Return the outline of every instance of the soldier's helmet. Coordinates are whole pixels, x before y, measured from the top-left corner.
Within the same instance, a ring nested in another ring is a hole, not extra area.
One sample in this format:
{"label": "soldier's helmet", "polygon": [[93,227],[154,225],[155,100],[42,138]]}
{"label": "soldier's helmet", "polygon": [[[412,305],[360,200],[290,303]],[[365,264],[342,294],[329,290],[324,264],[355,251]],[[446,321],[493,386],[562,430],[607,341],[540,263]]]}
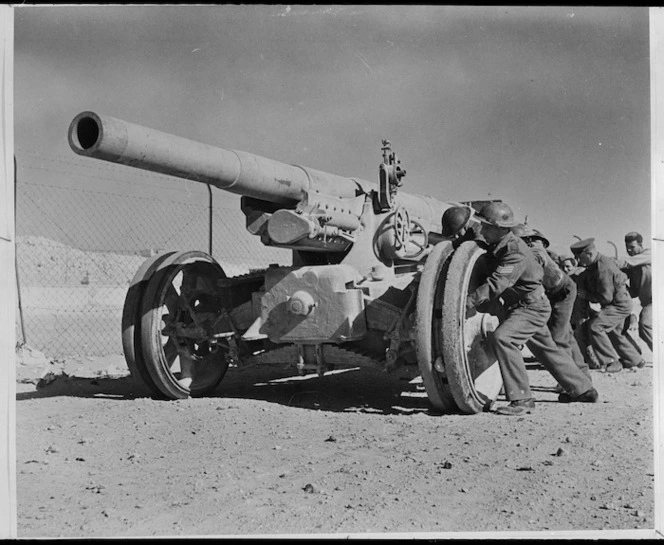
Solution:
{"label": "soldier's helmet", "polygon": [[478,220],[485,224],[503,228],[511,228],[519,224],[514,218],[514,214],[511,208],[506,204],[502,202],[492,202],[484,206],[476,216]]}
{"label": "soldier's helmet", "polygon": [[550,244],[549,240],[538,230],[537,229],[533,229],[534,233],[531,237],[532,238],[541,240],[545,248],[548,248]]}
{"label": "soldier's helmet", "polygon": [[454,236],[466,226],[471,216],[471,210],[467,207],[450,207],[443,214],[441,222],[442,222],[442,235],[448,237]]}
{"label": "soldier's helmet", "polygon": [[513,233],[520,238],[531,238],[535,236],[537,231],[529,227],[525,224],[518,224],[510,229]]}

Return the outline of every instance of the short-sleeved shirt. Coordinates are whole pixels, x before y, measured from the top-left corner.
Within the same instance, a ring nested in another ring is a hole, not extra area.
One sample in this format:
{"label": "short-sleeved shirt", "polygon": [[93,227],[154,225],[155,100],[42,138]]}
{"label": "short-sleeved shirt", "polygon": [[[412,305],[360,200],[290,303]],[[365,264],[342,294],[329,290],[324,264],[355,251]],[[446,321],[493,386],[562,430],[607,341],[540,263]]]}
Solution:
{"label": "short-sleeved shirt", "polygon": [[652,277],[651,250],[647,247],[641,253],[621,259],[617,259],[618,266],[627,276],[629,280],[629,292],[632,297],[638,297],[642,306],[652,305]]}

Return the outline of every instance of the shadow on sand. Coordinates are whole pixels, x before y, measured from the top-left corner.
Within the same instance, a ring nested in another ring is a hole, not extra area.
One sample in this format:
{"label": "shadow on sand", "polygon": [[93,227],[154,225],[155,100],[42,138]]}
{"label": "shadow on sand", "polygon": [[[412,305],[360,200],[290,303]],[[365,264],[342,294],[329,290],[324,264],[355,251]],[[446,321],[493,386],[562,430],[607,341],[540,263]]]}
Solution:
{"label": "shadow on sand", "polygon": [[[271,364],[230,369],[218,387],[208,398],[252,399],[294,407],[337,412],[370,412],[384,414],[397,414],[420,413],[438,415],[431,408],[421,383],[410,376],[399,376],[368,367],[353,367],[331,371],[320,377],[316,374],[299,375],[292,366]],[[74,397],[114,399],[121,401],[145,398],[157,400],[163,399],[155,395],[143,384],[129,376],[85,378],[63,374],[55,376],[48,384],[35,385],[33,389],[25,391],[27,386],[20,388],[16,396],[17,401],[64,396]]]}
{"label": "shadow on sand", "polygon": [[[436,416],[440,414],[431,407],[420,379],[413,379],[414,372],[389,374],[371,367],[350,367],[327,372],[322,378],[314,373],[300,376],[292,365],[260,364],[251,366],[230,369],[220,384],[207,399],[251,399],[294,407],[335,412],[370,412],[384,414],[401,414],[420,413]],[[129,376],[102,376],[93,378],[68,375],[64,373],[54,377],[47,384],[31,386],[22,385],[16,396],[17,401],[63,396],[123,400],[147,399],[160,400],[165,399],[154,395],[145,385]],[[552,386],[544,385],[552,381],[542,379],[548,375],[538,362],[525,360],[531,379],[531,388],[540,402],[557,402],[557,396]],[[505,402],[505,397],[500,395],[497,402]]]}

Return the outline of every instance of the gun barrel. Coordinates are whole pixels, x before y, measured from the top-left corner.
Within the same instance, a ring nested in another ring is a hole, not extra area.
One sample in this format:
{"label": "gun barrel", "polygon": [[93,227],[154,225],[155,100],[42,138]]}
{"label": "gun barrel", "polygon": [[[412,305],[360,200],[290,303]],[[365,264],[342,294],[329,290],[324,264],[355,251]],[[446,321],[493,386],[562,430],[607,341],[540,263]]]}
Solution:
{"label": "gun barrel", "polygon": [[76,116],[70,124],[68,138],[71,149],[77,154],[208,184],[238,194],[276,203],[289,204],[301,201],[305,193],[312,190],[328,192],[340,197],[353,197],[368,190],[372,183],[340,176],[297,165],[286,164],[250,153],[216,147],[92,112],[86,111]]}

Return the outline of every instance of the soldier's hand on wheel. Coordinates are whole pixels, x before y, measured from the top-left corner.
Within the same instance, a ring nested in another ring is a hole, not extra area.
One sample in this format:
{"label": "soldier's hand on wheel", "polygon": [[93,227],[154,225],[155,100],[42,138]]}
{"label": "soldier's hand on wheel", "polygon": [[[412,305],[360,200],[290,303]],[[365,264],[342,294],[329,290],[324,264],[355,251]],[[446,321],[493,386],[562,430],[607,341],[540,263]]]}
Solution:
{"label": "soldier's hand on wheel", "polygon": [[477,314],[477,311],[474,305],[468,301],[466,303],[466,318],[469,318]]}
{"label": "soldier's hand on wheel", "polygon": [[499,316],[504,306],[498,301],[490,301],[481,304],[476,307],[477,312],[482,313],[489,314],[493,316]]}

